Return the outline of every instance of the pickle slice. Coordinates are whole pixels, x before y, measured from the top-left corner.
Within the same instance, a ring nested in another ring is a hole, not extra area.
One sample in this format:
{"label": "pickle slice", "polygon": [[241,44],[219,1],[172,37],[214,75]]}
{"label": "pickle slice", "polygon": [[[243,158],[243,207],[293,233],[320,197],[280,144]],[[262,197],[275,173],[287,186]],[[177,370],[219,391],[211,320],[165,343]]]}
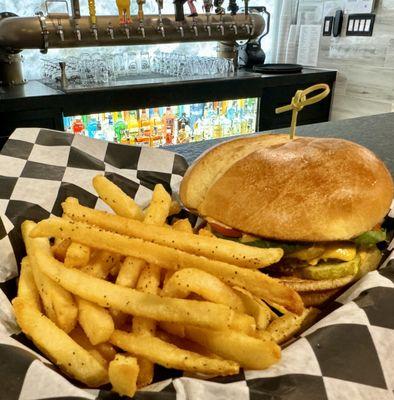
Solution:
{"label": "pickle slice", "polygon": [[315,266],[305,267],[300,271],[303,278],[315,280],[320,280],[335,279],[351,275],[355,275],[358,271],[360,263],[360,258],[358,254],[353,260],[347,262],[339,263],[326,263]]}
{"label": "pickle slice", "polygon": [[297,250],[287,255],[288,258],[295,258],[301,260],[309,260],[314,259],[320,256],[324,253],[326,247],[322,246],[314,245],[309,247],[308,247]]}

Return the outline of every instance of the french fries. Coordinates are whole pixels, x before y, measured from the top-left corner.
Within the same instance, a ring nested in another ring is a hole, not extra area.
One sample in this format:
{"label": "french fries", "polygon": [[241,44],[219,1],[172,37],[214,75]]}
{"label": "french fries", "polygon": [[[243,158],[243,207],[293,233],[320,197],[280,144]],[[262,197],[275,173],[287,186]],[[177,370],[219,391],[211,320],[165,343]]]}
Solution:
{"label": "french fries", "polygon": [[125,395],[131,397],[133,397],[137,389],[137,378],[139,374],[139,367],[136,358],[120,354],[118,354],[113,361],[110,362],[108,371],[109,375],[109,379],[114,391],[115,391],[122,396]]}
{"label": "french fries", "polygon": [[86,350],[98,361],[105,367],[108,367],[108,361],[99,350],[99,349],[94,346],[90,341],[83,330],[78,326],[72,330],[69,334],[70,337],[78,344]]}
{"label": "french fries", "polygon": [[73,267],[79,268],[84,266],[88,264],[90,257],[90,247],[86,246],[76,243],[71,243],[66,252],[64,260],[65,267],[75,268]]}
{"label": "french fries", "polygon": [[180,213],[181,209],[182,209],[180,205],[177,201],[173,200],[171,203],[169,211],[169,216],[174,215]]}
{"label": "french fries", "polygon": [[144,223],[150,225],[163,225],[168,217],[171,204],[171,198],[164,188],[161,184],[157,184],[154,189],[151,202],[145,213]]}
{"label": "french fries", "polygon": [[51,249],[54,255],[58,260],[63,262],[65,260],[66,254],[68,249],[71,244],[71,240],[69,239],[61,239],[55,238],[55,242]]}
{"label": "french fries", "polygon": [[223,358],[235,361],[241,366],[248,369],[264,369],[279,361],[280,357],[280,347],[274,342],[269,334],[261,335],[257,338],[252,337],[236,331],[228,330],[218,330],[212,331],[190,326],[185,326],[185,335],[188,339],[196,342]]}
{"label": "french fries", "polygon": [[228,306],[206,302],[168,298],[163,298],[157,295],[150,294],[127,288],[90,276],[76,269],[68,269],[55,259],[41,251],[37,251],[36,257],[39,261],[40,271],[60,284],[63,288],[80,297],[106,308],[111,307],[132,315],[166,321],[185,323],[217,329],[227,327],[234,317],[234,313]]}
{"label": "french fries", "polygon": [[126,257],[121,266],[118,274],[116,280],[116,284],[122,286],[131,288],[135,288],[142,270],[147,263],[143,260],[132,257]]}
{"label": "french fries", "polygon": [[173,229],[180,232],[184,232],[188,233],[193,234],[193,229],[191,225],[189,220],[187,218],[185,219],[181,219],[176,221],[172,226]]}
{"label": "french fries", "polygon": [[142,222],[122,217],[68,202],[64,202],[62,205],[64,213],[72,219],[76,221],[83,222],[100,227],[106,230],[152,242],[198,255],[209,257],[216,260],[225,262],[242,267],[255,269],[270,265],[280,260],[283,255],[283,250],[279,248],[274,248],[268,249],[249,246],[240,243],[217,238],[207,237],[185,232],[180,232],[165,226],[147,226]]}
{"label": "french fries", "polygon": [[272,321],[267,328],[267,332],[269,332],[276,343],[280,344],[286,341],[293,336],[302,328],[303,324],[307,324],[311,320],[315,319],[315,317],[319,314],[319,310],[314,308],[308,308],[299,316],[292,313],[287,313],[280,317]]}
{"label": "french fries", "polygon": [[121,258],[119,254],[115,254],[109,251],[101,250],[97,250],[93,255],[90,263],[81,268],[81,272],[82,271],[90,275],[101,279],[105,279],[110,273],[111,269],[115,267],[117,263],[119,263]]}
{"label": "french fries", "polygon": [[35,283],[33,274],[30,263],[28,257],[24,257],[21,263],[21,268],[18,283],[18,296],[38,310],[41,310],[41,304],[39,292],[37,288]]}
{"label": "french fries", "polygon": [[31,233],[31,237],[55,237],[70,238],[74,241],[93,247],[143,259],[149,263],[161,266],[170,269],[195,268],[203,270],[214,275],[231,286],[239,286],[245,288],[254,294],[264,299],[268,299],[286,307],[290,311],[301,314],[304,308],[302,301],[297,292],[283,285],[279,281],[264,274],[257,270],[237,267],[226,263],[201,257],[178,250],[161,246],[156,244],[110,232],[79,222],[65,221],[60,218],[52,218],[39,222]]}
{"label": "french fries", "polygon": [[48,317],[58,326],[66,332],[70,332],[75,327],[77,320],[77,316],[78,310],[72,295],[66,290],[42,272],[37,255],[38,251],[52,258],[48,239],[32,239],[30,236],[31,230],[35,228],[35,223],[31,221],[26,221],[21,225],[22,234],[25,244],[35,283],[40,295],[44,309]]}
{"label": "french fries", "polygon": [[107,342],[115,329],[113,319],[107,310],[82,298],[76,297],[78,308],[78,321],[92,344],[95,345],[102,343]]}
{"label": "french fries", "polygon": [[111,338],[111,343],[134,355],[142,357],[167,368],[175,368],[197,373],[225,375],[238,373],[239,369],[239,365],[233,361],[209,358],[196,353],[181,349],[156,337],[148,336],[143,336],[131,333],[115,330]]}
{"label": "french fries", "polygon": [[[91,387],[96,387],[109,382],[120,395],[133,396],[137,389],[150,384],[154,377],[154,364],[189,372],[216,375],[236,374],[240,367],[255,369],[267,368],[280,359],[280,348],[277,343],[287,338],[309,320],[314,313],[304,309],[300,296],[296,292],[258,270],[279,260],[283,254],[282,249],[261,249],[217,238],[207,230],[195,234],[189,220],[181,219],[168,226],[167,217],[180,211],[179,204],[173,201],[162,185],[156,185],[150,205],[143,211],[129,196],[105,177],[97,176],[92,183],[99,195],[117,215],[90,209],[79,204],[79,200],[69,197],[63,204],[63,218],[50,218],[37,224],[27,221],[21,226],[28,256],[22,263],[17,297],[13,302],[18,323],[39,348],[68,375]],[[286,315],[278,318],[266,302]],[[50,248],[49,238],[55,238],[55,244]]]}
{"label": "french fries", "polygon": [[244,312],[245,310],[243,303],[239,296],[228,286],[219,279],[212,275],[202,270],[191,268],[186,268],[182,270],[175,272],[172,276],[166,283],[163,288],[161,293],[163,296],[181,298],[187,298],[192,291],[205,299],[217,303],[227,305],[234,310],[240,312]]}
{"label": "french fries", "polygon": [[87,351],[70,338],[63,330],[58,327],[38,310],[21,298],[14,298],[13,305],[17,321],[23,331],[45,355],[61,368],[67,375],[80,381],[91,387],[97,387],[108,382],[108,376],[106,368]]}
{"label": "french fries", "polygon": [[[137,289],[143,292],[157,295],[159,291],[160,279],[161,277],[160,268],[154,265],[147,265],[142,271],[137,284]],[[154,366],[151,361],[143,358],[138,358],[139,370],[139,374],[137,380],[137,387],[143,387],[148,385],[153,381]],[[156,321],[152,319],[141,317],[133,317],[132,332],[141,335],[155,335],[156,329]]]}
{"label": "french fries", "polygon": [[113,209],[116,214],[129,218],[140,220],[144,218],[142,211],[138,205],[125,193],[117,186],[109,180],[103,176],[97,175],[93,180],[93,185],[95,189],[100,197],[107,205]]}
{"label": "french fries", "polygon": [[266,329],[269,323],[272,318],[272,312],[268,306],[262,301],[251,294],[251,293],[244,289],[239,287],[233,287],[234,291],[238,294],[243,304],[246,313],[254,317],[256,322],[257,327],[260,331]]}

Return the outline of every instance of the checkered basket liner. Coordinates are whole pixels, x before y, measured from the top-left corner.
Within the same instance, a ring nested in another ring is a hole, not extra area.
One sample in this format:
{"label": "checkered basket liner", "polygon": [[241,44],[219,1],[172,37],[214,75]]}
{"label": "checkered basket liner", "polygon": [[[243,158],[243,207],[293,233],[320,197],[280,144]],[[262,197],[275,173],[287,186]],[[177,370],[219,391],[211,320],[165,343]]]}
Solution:
{"label": "checkered basket liner", "polygon": [[[0,155],[0,400],[29,399],[115,399],[120,398],[107,387],[100,389],[86,389],[64,377],[56,367],[43,357],[30,341],[21,333],[13,315],[10,300],[15,297],[19,263],[25,253],[20,231],[20,224],[25,218],[38,221],[51,215],[61,215],[61,202],[68,196],[78,197],[83,205],[107,211],[107,206],[97,197],[91,183],[93,177],[99,173],[104,174],[143,206],[147,204],[155,183],[161,183],[176,196],[181,179],[188,165],[181,156],[165,150],[134,147],[114,144],[60,132],[31,128],[16,130],[6,143]],[[349,399],[382,400],[394,399],[394,240],[387,249],[384,263],[378,271],[371,272],[351,287],[323,311],[325,316],[283,350],[281,362],[264,371],[243,371],[235,376],[201,380],[174,370],[158,367],[155,373],[156,382],[136,394],[135,398],[143,400],[163,399],[192,400],[202,399],[273,400],[345,400]],[[384,224],[393,231],[394,219],[389,216]]]}

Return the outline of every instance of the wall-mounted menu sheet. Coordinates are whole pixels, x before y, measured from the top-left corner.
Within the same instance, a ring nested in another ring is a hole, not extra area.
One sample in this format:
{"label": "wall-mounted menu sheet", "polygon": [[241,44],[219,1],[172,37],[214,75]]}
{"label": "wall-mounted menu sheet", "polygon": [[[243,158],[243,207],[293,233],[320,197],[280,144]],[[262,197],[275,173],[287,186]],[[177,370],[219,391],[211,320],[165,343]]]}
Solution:
{"label": "wall-mounted menu sheet", "polygon": [[350,14],[357,13],[369,13],[373,11],[374,7],[375,0],[346,0],[345,4],[345,8],[346,12]]}
{"label": "wall-mounted menu sheet", "polygon": [[301,25],[300,30],[299,43],[297,57],[297,63],[306,66],[316,66],[318,61],[319,48],[321,32],[321,25]]}
{"label": "wall-mounted menu sheet", "polygon": [[299,42],[300,30],[301,26],[299,25],[290,25],[290,28],[287,42],[285,60],[286,63],[296,63],[297,61],[298,50]]}

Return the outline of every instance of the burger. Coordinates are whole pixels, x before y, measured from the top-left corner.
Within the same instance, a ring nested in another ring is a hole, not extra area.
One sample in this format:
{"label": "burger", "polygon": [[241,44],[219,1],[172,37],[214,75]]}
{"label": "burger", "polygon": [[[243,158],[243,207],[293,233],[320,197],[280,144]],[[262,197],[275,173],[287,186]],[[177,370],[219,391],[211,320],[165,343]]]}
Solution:
{"label": "burger", "polygon": [[235,139],[221,144],[202,155],[187,171],[180,188],[180,198],[184,206],[201,217],[210,231],[217,236],[259,247],[281,247],[284,251],[284,256],[279,262],[263,270],[300,293],[306,305],[320,305],[336,294],[339,290],[377,267],[381,259],[381,252],[377,245],[386,240],[386,233],[381,225],[390,208],[394,191],[392,177],[382,161],[367,148],[346,140],[331,138],[298,137],[292,140],[286,135],[260,135],[252,137]]}

